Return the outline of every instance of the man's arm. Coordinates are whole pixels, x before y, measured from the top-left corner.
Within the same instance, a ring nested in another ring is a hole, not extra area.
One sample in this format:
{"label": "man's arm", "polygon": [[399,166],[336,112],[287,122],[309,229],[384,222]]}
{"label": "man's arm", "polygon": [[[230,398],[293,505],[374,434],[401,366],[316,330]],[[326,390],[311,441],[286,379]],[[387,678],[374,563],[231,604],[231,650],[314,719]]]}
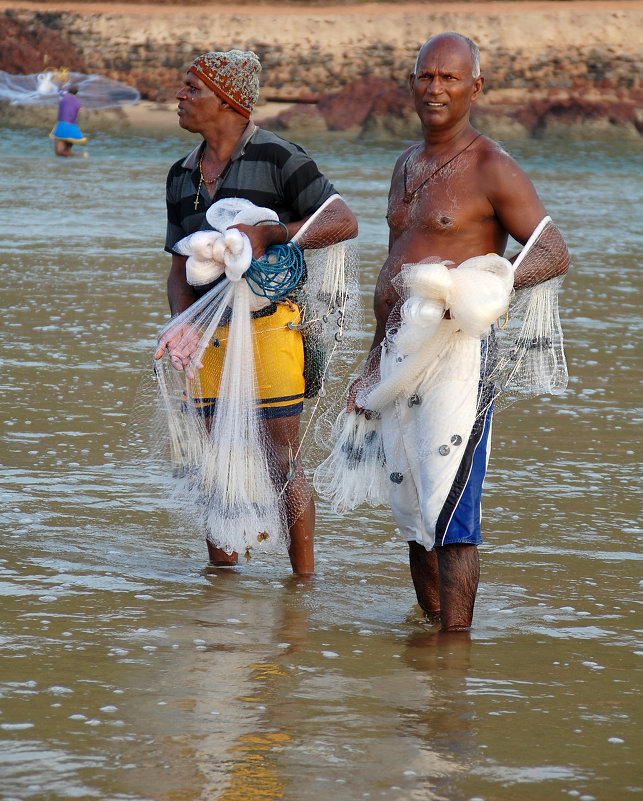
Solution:
{"label": "man's arm", "polygon": [[[170,327],[159,337],[154,359],[160,359],[167,348],[173,367],[179,371],[185,370],[188,378],[194,378],[196,369],[202,367],[201,364],[193,365],[190,358],[199,345],[200,337],[189,323]],[[172,316],[176,316],[187,309],[198,297],[191,286],[187,283],[185,268],[187,257],[172,254],[172,262],[167,281],[167,287],[168,299]]]}
{"label": "man's arm", "polygon": [[167,281],[167,293],[170,310],[173,317],[179,314],[189,307],[198,297],[194,290],[187,281],[186,276],[186,266],[187,257],[182,255],[172,254],[172,259],[171,266]]}
{"label": "man's arm", "polygon": [[[358,233],[358,226],[356,217],[340,195],[336,194],[328,199],[324,205],[309,217],[297,223],[297,229],[294,233],[297,245],[302,249],[308,248],[315,249],[325,247],[355,238]],[[302,231],[304,224],[308,224],[306,229]]]}
{"label": "man's arm", "polygon": [[[517,241],[524,245],[538,225],[547,213],[532,183],[526,174],[512,158],[502,151],[498,150],[487,154],[482,163],[482,168],[487,188],[487,194],[498,220],[505,231]],[[514,276],[514,284],[516,288],[531,286],[567,272],[570,261],[566,245],[557,228],[551,225],[546,232],[546,240],[523,260]]]}
{"label": "man's arm", "polygon": [[[357,237],[358,227],[356,217],[342,198],[337,194],[321,214],[314,220],[297,243],[300,249],[316,249]],[[315,214],[312,214],[302,219],[285,224],[237,225],[238,229],[248,236],[252,245],[254,258],[260,258],[269,246],[284,243],[291,240]],[[282,226],[286,224],[286,232]]]}
{"label": "man's arm", "polygon": [[268,224],[264,223],[256,225],[238,224],[232,227],[237,229],[249,238],[252,248],[252,252],[253,258],[258,259],[262,257],[268,248],[274,245],[280,245],[285,244],[290,241],[298,229],[304,224],[305,219],[297,222]]}
{"label": "man's arm", "polygon": [[[347,406],[347,413],[354,411],[358,413],[366,413],[367,418],[371,416],[370,412],[356,403],[356,397],[359,392],[366,389],[378,380],[381,354],[381,344],[385,337],[388,315],[393,304],[389,293],[394,292],[389,278],[384,272],[384,267],[378,277],[373,302],[373,307],[375,322],[375,328],[373,337],[362,373],[349,387]],[[405,150],[397,159],[393,169],[388,196],[388,208],[390,212],[392,195],[403,179],[403,166],[410,152],[416,146],[414,145]],[[389,225],[388,252],[387,260],[390,255],[398,236]]]}

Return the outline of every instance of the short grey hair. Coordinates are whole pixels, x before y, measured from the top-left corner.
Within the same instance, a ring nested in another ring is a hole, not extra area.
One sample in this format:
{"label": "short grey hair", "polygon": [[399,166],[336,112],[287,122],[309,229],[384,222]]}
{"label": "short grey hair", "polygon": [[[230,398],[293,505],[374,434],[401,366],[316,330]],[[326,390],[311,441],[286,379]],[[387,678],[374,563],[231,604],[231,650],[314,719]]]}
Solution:
{"label": "short grey hair", "polygon": [[[466,43],[469,49],[472,62],[472,77],[475,79],[481,76],[480,59],[480,50],[476,43],[469,38],[455,32],[447,34],[456,37]],[[418,52],[414,68],[414,74],[416,74],[420,55],[426,44],[436,37],[432,37],[421,46]]]}
{"label": "short grey hair", "polygon": [[481,73],[480,60],[480,50],[475,42],[467,37],[463,37],[469,48],[473,65],[472,76],[475,79],[479,77]]}

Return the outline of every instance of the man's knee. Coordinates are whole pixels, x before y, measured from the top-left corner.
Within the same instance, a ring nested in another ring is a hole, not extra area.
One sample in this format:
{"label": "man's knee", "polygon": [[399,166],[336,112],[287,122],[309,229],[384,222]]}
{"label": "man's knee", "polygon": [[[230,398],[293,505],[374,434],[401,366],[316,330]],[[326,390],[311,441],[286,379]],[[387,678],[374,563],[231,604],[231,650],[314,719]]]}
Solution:
{"label": "man's knee", "polygon": [[478,564],[478,549],[476,544],[466,543],[453,543],[435,547],[435,551],[439,562],[456,564],[460,563],[465,564]]}
{"label": "man's knee", "polygon": [[428,550],[421,544],[414,540],[408,540],[409,552],[409,558],[411,565],[422,565],[436,562],[435,561],[436,555],[436,549]]}
{"label": "man's knee", "polygon": [[301,461],[298,457],[299,445],[299,416],[289,416],[284,418],[270,418],[265,420],[265,427],[269,452],[274,460],[277,473],[287,480],[293,480],[296,474],[302,470]]}

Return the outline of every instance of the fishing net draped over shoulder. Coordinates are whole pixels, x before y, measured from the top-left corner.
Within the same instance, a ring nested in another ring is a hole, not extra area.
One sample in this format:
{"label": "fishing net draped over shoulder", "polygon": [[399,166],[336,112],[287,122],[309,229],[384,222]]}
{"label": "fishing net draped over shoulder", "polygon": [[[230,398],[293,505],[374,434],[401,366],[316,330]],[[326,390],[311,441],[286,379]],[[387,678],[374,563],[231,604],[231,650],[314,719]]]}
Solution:
{"label": "fishing net draped over shoulder", "polygon": [[[368,415],[340,411],[325,434],[332,451],[315,470],[314,485],[320,495],[329,500],[336,511],[343,512],[365,503],[375,506],[388,504],[391,483],[404,480],[394,464],[388,464],[382,434],[382,419],[403,427],[411,409],[430,404],[432,416],[448,418],[450,427],[459,425],[454,407],[463,406],[459,430],[439,431],[440,439],[422,438],[406,443],[405,464],[418,464],[434,458],[437,471],[450,461],[476,425],[485,419],[492,406],[495,413],[516,401],[544,393],[559,394],[567,387],[567,371],[557,297],[567,265],[567,250],[559,231],[548,216],[538,225],[513,264],[496,254],[472,258],[450,270],[446,263],[405,264],[394,281],[400,300],[389,316],[386,336],[380,351],[369,355],[356,398],[356,405],[369,411]],[[480,364],[479,377],[471,380],[471,365]],[[513,290],[514,280],[521,288]]]}
{"label": "fishing net draped over shoulder", "polygon": [[[253,259],[248,238],[232,225],[258,225],[278,221],[275,212],[234,197],[213,203],[206,216],[212,231],[199,231],[181,240],[175,248],[187,257],[186,277],[194,286],[211,287],[183,313],[171,319],[158,336],[175,335],[191,357],[192,369],[174,370],[167,355],[155,364],[158,404],[165,422],[156,433],[168,446],[183,510],[203,527],[208,541],[225,551],[284,550],[288,545],[288,529],[308,505],[312,492],[303,477],[302,456],[310,443],[308,431],[316,412],[345,388],[351,342],[359,330],[359,305],[357,240],[343,221],[344,201],[335,194],[310,218],[287,245],[271,247],[260,260]],[[287,433],[290,419],[298,422],[304,397],[314,399],[298,443],[296,433]]]}

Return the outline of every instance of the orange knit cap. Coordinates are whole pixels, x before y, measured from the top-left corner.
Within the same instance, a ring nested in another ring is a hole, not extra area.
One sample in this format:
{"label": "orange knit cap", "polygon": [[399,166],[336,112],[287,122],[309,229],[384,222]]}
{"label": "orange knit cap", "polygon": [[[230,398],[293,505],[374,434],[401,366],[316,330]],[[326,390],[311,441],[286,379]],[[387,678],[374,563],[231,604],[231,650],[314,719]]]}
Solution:
{"label": "orange knit cap", "polygon": [[262,68],[257,55],[252,51],[243,51],[235,49],[225,52],[212,52],[206,53],[196,58],[188,70],[201,79],[208,87],[245,117],[249,118],[258,99],[259,93],[259,82],[258,75]]}

